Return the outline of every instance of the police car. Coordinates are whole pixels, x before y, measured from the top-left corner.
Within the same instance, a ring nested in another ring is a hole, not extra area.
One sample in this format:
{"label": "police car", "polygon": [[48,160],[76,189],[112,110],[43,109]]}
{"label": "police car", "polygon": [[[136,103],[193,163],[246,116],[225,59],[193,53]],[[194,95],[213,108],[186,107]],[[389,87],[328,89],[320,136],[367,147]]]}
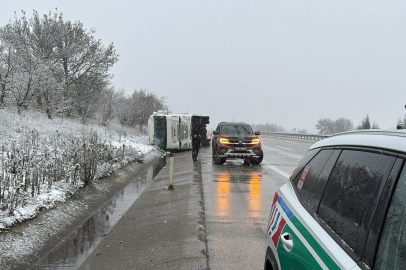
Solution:
{"label": "police car", "polygon": [[399,130],[366,130],[338,134],[314,144],[303,158],[288,182],[274,194],[267,230],[265,265],[265,270],[301,269],[406,269],[406,132]]}

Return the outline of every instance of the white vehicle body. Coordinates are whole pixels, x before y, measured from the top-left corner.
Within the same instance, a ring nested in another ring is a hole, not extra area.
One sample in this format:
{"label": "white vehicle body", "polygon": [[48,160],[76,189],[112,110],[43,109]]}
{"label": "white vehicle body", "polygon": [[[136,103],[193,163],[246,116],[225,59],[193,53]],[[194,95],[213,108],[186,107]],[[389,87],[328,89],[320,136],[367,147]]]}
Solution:
{"label": "white vehicle body", "polygon": [[150,117],[148,121],[148,133],[149,143],[156,145],[163,149],[171,149],[184,150],[192,148],[191,139],[192,118],[193,114],[179,113],[168,113],[159,111],[153,113]]}
{"label": "white vehicle body", "polygon": [[162,149],[171,150],[183,150],[192,149],[192,130],[196,128],[200,134],[202,142],[207,145],[210,141],[207,136],[206,124],[209,124],[209,117],[205,116],[186,113],[168,113],[163,111],[153,112],[148,121],[148,131],[149,143],[158,146]]}

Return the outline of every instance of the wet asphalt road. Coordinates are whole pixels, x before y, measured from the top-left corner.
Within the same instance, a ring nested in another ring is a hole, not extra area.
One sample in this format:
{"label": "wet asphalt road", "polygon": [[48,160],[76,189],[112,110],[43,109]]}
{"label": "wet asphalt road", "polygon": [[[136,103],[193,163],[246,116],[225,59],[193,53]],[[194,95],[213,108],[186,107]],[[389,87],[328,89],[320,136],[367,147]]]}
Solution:
{"label": "wet asphalt road", "polygon": [[[95,226],[98,222],[93,222],[90,227],[92,234],[72,234],[74,251],[80,251],[77,255],[71,248],[54,248],[55,254],[51,252],[31,269],[97,269],[205,269],[206,265],[210,269],[263,269],[265,234],[269,213],[274,192],[285,183],[307,150],[316,141],[311,141],[296,139],[261,136],[264,158],[260,166],[244,166],[241,159],[229,160],[223,165],[212,165],[211,147],[201,149],[198,162],[191,162],[191,151],[175,154],[177,171],[175,172],[177,188],[172,193],[164,190],[168,176],[168,168],[162,170],[157,179],[150,180],[147,190],[130,206],[130,210],[123,216],[118,212],[118,224],[110,231],[102,226]],[[113,215],[108,203],[106,212],[102,209],[98,212],[104,222],[110,223]],[[136,184],[144,183],[149,175],[140,175]],[[130,244],[134,247],[117,250],[114,245],[124,246]],[[88,227],[81,225],[76,231],[81,232]],[[72,258],[68,260],[64,257],[68,252]],[[94,235],[103,236],[101,242]],[[171,229],[176,228],[174,233],[168,233]],[[159,173],[151,167],[151,172]],[[74,241],[82,238],[87,241]],[[135,246],[138,252],[132,253]],[[122,190],[118,198],[124,194]]]}
{"label": "wet asphalt road", "polygon": [[150,166],[118,193],[93,215],[73,231],[69,233],[70,236],[66,238],[39,261],[29,270],[46,270],[69,269],[77,269],[82,266],[88,257],[101,242],[103,239],[123,216],[131,206],[143,192],[148,184],[165,165],[165,158],[160,158],[154,160]]}
{"label": "wet asphalt road", "polygon": [[202,165],[202,178],[204,194],[205,214],[210,269],[263,269],[263,262],[265,254],[265,237],[268,218],[274,192],[286,181],[308,149],[316,141],[309,141],[303,140],[261,136],[262,145],[264,153],[264,160],[260,166],[244,166],[242,160],[238,159],[226,161],[224,165],[212,165],[211,148],[203,148],[200,156]]}

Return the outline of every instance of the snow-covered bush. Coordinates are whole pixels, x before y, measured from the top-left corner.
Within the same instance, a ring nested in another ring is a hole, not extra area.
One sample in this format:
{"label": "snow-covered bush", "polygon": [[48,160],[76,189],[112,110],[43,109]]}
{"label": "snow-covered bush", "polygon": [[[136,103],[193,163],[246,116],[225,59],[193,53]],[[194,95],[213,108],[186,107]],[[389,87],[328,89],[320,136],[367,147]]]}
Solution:
{"label": "snow-covered bush", "polygon": [[[51,120],[39,113],[33,113],[23,116],[0,109],[0,229],[21,222],[21,213],[25,213],[28,219],[43,208],[52,207],[56,201],[63,201],[65,197],[98,178],[112,174],[116,169],[127,163],[138,159],[144,154],[153,150],[152,146],[146,145],[147,137],[133,134],[135,129],[123,131],[112,126],[109,130],[104,127],[87,125],[85,126],[71,120],[62,122],[59,118]],[[59,194],[56,198],[52,194]]]}

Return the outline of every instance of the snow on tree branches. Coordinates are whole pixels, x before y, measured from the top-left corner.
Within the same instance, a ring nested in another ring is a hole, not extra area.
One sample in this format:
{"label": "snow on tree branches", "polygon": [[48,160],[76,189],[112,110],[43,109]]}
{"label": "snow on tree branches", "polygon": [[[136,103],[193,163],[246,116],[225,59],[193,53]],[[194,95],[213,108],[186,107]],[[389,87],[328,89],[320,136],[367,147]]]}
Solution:
{"label": "snow on tree branches", "polygon": [[112,43],[105,47],[102,42],[94,37],[95,29],[86,30],[81,22],[64,21],[62,13],[50,13],[41,17],[38,13],[34,11],[32,18],[28,19],[24,11],[19,19],[16,14],[14,19],[0,29],[0,107],[9,106],[15,107],[19,112],[31,105],[36,105],[47,113],[49,119],[56,113],[68,116],[76,113],[84,122],[95,113],[94,107],[100,101],[102,94],[112,76],[109,71],[118,60],[118,56]]}

